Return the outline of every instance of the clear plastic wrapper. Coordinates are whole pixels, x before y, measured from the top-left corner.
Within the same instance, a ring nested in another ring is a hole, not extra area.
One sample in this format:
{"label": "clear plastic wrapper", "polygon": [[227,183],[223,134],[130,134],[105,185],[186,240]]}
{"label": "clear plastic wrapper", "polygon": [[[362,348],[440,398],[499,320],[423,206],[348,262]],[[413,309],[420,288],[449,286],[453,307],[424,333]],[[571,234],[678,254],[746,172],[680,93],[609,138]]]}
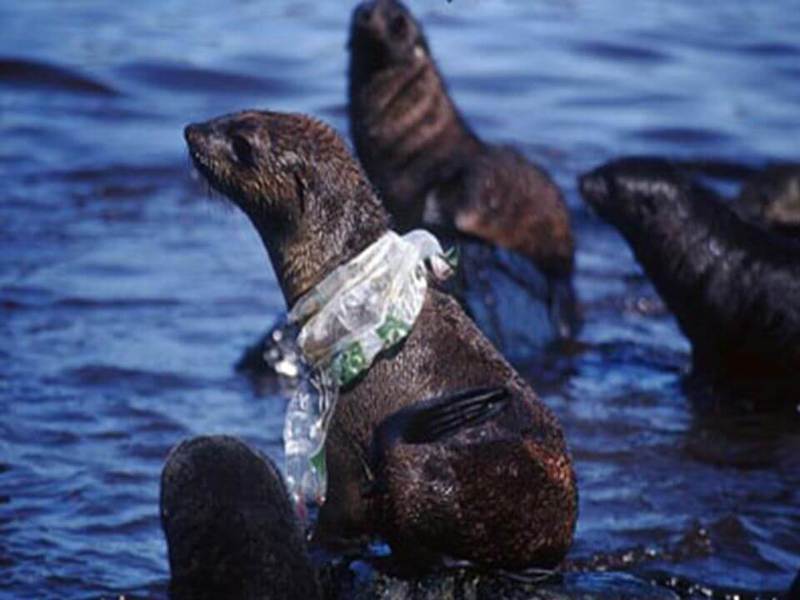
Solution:
{"label": "clear plastic wrapper", "polygon": [[300,378],[289,402],[284,429],[285,465],[287,487],[300,513],[304,513],[305,502],[325,502],[326,475],[324,447],[327,428],[334,410],[340,387],[349,385],[370,367],[378,353],[395,345],[408,336],[424,303],[429,273],[440,280],[452,274],[451,256],[444,254],[434,235],[422,230],[415,230],[402,237],[390,231],[352,260],[336,269],[296,303],[289,315],[289,322],[301,326],[295,342],[302,358]]}

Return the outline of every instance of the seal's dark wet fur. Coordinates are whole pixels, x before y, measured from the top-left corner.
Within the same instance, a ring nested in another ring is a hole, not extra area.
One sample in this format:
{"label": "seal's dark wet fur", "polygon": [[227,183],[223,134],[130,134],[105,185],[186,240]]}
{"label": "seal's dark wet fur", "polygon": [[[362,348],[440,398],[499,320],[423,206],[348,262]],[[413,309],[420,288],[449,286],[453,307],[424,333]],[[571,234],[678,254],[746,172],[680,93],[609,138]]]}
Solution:
{"label": "seal's dark wet fur", "polygon": [[205,436],[182,442],[170,453],[162,474],[160,508],[162,524],[167,539],[171,574],[170,597],[174,600],[267,598],[293,600],[311,600],[322,596],[302,536],[279,471],[268,459],[250,450],[243,442],[227,436]]}
{"label": "seal's dark wet fur", "polygon": [[[508,569],[557,565],[571,544],[577,512],[575,480],[562,431],[553,414],[485,338],[451,297],[430,288],[417,322],[402,346],[379,357],[362,379],[341,393],[327,439],[326,452],[329,474],[328,496],[320,512],[316,536],[321,541],[384,534],[397,557],[430,567],[445,556]],[[331,128],[307,116],[250,111],[187,127],[186,135],[192,157],[213,186],[228,195],[253,221],[266,245],[289,306],[334,268],[349,260],[386,231],[388,218],[360,167]],[[461,429],[431,443],[406,443],[401,439],[384,450],[380,466],[370,461],[375,431],[387,417],[426,398],[445,396],[462,389],[488,387],[507,390],[507,407],[488,420]]]}
{"label": "seal's dark wet fur", "polygon": [[531,163],[512,147],[487,145],[471,130],[451,99],[431,53],[420,24],[404,6],[395,0],[378,0],[360,4],[353,13],[350,35],[349,112],[351,132],[358,157],[401,231],[424,225],[440,233],[472,236],[525,255],[554,282],[550,302],[562,304],[559,315],[566,317],[556,328],[568,334],[575,325],[574,298],[570,282],[573,269],[574,245],[568,212],[558,187],[542,169]]}
{"label": "seal's dark wet fur", "polygon": [[763,224],[774,231],[800,239],[800,163],[777,163],[766,167],[749,178],[743,186],[735,206],[742,216],[754,222]]}
{"label": "seal's dark wet fur", "polygon": [[747,221],[782,234],[800,238],[800,163],[784,162],[770,163],[760,168],[745,164],[720,159],[672,160],[674,166],[694,176],[701,175],[710,179],[742,184],[738,196],[731,200],[731,206],[741,217]]}
{"label": "seal's dark wet fur", "polygon": [[[583,176],[580,181],[582,195],[598,214],[619,229],[658,291],[676,317],[682,330],[692,343],[694,371],[727,388],[756,384],[757,401],[771,397],[775,389],[800,390],[800,243],[741,219],[734,209],[670,162],[661,159],[629,158],[613,162]],[[795,391],[786,396],[796,403]]]}

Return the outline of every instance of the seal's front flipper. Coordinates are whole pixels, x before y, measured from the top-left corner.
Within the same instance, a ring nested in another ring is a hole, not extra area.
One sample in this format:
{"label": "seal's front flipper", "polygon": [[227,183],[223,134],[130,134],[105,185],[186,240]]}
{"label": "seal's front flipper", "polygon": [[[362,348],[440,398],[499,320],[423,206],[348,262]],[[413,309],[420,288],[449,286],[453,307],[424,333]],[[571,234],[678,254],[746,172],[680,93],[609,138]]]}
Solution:
{"label": "seal's front flipper", "polygon": [[472,388],[422,401],[397,411],[384,419],[374,432],[371,453],[371,465],[367,470],[367,478],[370,482],[364,492],[364,496],[373,496],[386,491],[386,483],[380,475],[380,469],[384,465],[387,455],[398,443],[407,444],[425,444],[437,442],[464,429],[477,426],[493,418],[507,408],[510,400],[510,394],[504,386]]}
{"label": "seal's front flipper", "polygon": [[419,444],[432,443],[454,434],[463,429],[479,425],[498,415],[507,407],[510,397],[508,390],[503,387],[482,387],[469,389],[423,401],[400,410],[385,419],[375,432],[374,445],[375,458],[380,460],[391,446],[399,442],[407,444]]}
{"label": "seal's front flipper", "polygon": [[405,409],[399,412],[407,411],[411,414],[402,428],[401,438],[404,443],[411,444],[431,443],[454,434],[462,429],[476,426],[494,417],[507,407],[509,396],[508,391],[502,387],[494,388],[475,388],[427,401]]}

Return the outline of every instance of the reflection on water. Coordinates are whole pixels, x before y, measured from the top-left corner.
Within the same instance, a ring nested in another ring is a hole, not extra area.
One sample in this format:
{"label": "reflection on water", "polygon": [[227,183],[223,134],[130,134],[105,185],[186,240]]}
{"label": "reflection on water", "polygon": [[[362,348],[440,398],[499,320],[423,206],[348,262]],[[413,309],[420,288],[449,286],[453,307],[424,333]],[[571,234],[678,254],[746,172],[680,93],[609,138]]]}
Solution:
{"label": "reflection on water", "polygon": [[[158,476],[166,452],[178,439],[202,432],[233,432],[278,459],[284,400],[257,394],[232,368],[241,352],[282,310],[282,301],[257,236],[242,216],[206,199],[204,187],[191,180],[180,131],[185,123],[249,106],[315,113],[345,131],[345,43],[349,9],[336,3],[236,2],[222,10],[215,2],[110,3],[89,0],[78,5],[41,1],[0,5],[0,240],[0,592],[14,598],[162,594],[168,571],[157,515]],[[531,366],[528,373],[566,428],[580,479],[581,515],[571,560],[576,569],[604,563],[673,585],[684,592],[786,589],[800,564],[800,433],[796,423],[766,418],[743,420],[704,417],[693,411],[682,390],[681,377],[688,364],[688,346],[620,239],[580,205],[574,175],[622,152],[721,157],[759,164],[769,159],[797,159],[797,107],[800,102],[800,15],[791,1],[712,7],[689,1],[622,4],[612,2],[498,3],[458,1],[416,4],[459,105],[486,140],[515,142],[532,158],[546,165],[567,191],[579,242],[578,285],[586,320],[578,349]]]}

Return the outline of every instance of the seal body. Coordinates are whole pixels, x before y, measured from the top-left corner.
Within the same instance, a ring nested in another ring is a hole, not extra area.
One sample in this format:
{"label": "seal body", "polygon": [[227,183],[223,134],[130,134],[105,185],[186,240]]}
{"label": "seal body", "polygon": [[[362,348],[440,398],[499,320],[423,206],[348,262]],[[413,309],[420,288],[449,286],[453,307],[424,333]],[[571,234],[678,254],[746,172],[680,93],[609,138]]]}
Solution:
{"label": "seal body", "polygon": [[160,507],[161,519],[167,542],[171,575],[170,595],[174,600],[207,598],[304,600],[322,597],[303,539],[301,529],[292,509],[279,471],[268,459],[252,451],[242,441],[226,436],[206,436],[184,441],[171,451],[162,473]]}
{"label": "seal body", "polygon": [[800,243],[743,220],[730,206],[668,161],[648,158],[630,158],[615,161],[583,176],[580,181],[581,193],[598,214],[617,228],[631,247],[637,259],[676,318],[683,332],[691,340],[694,371],[725,388],[747,389],[756,404],[764,404],[776,391],[781,399],[796,402],[796,391],[800,386]]}
{"label": "seal body", "polygon": [[[575,479],[561,428],[552,414],[480,332],[451,297],[429,287],[419,318],[404,343],[380,355],[368,372],[341,392],[327,438],[328,494],[320,513],[315,539],[326,542],[384,534],[397,556],[409,564],[422,555],[427,566],[447,557],[503,568],[556,565],[566,552],[572,540],[577,510]],[[364,174],[339,137],[327,126],[306,116],[249,111],[186,128],[191,157],[213,187],[229,196],[250,218],[262,236],[289,306],[338,266],[353,258],[387,231],[388,217]],[[465,425],[442,436],[389,445],[378,464],[372,458],[376,430],[391,416],[428,398],[484,386],[505,388],[508,394],[505,410],[477,423],[464,418]]]}
{"label": "seal body", "polygon": [[[551,326],[530,332],[539,345],[571,334],[576,326],[575,300],[571,282],[574,248],[568,211],[558,188],[544,170],[529,162],[515,148],[485,144],[468,126],[448,94],[445,84],[432,56],[420,24],[403,5],[395,0],[379,0],[360,4],[353,13],[350,36],[349,97],[350,130],[358,156],[401,231],[424,225],[457,241],[466,237],[513,251],[529,259],[549,283],[544,293],[536,292],[538,302],[550,308]],[[479,270],[492,266],[470,261],[467,253],[464,270]]]}
{"label": "seal body", "polygon": [[[453,298],[431,289],[414,329],[399,351],[379,358],[361,382],[341,394],[329,435],[328,461],[330,477],[327,499],[320,512],[318,538],[353,537],[379,531],[406,561],[434,561],[436,557],[465,559],[484,565],[511,568],[557,565],[570,545],[577,511],[574,478],[563,435],[556,419],[468,318]],[[363,493],[372,480],[365,466],[376,427],[393,413],[420,400],[459,389],[488,385],[502,385],[511,393],[511,407],[489,423],[466,429],[448,438],[428,444],[400,444],[392,448],[385,463],[373,476],[382,480],[387,489],[375,499]]]}

